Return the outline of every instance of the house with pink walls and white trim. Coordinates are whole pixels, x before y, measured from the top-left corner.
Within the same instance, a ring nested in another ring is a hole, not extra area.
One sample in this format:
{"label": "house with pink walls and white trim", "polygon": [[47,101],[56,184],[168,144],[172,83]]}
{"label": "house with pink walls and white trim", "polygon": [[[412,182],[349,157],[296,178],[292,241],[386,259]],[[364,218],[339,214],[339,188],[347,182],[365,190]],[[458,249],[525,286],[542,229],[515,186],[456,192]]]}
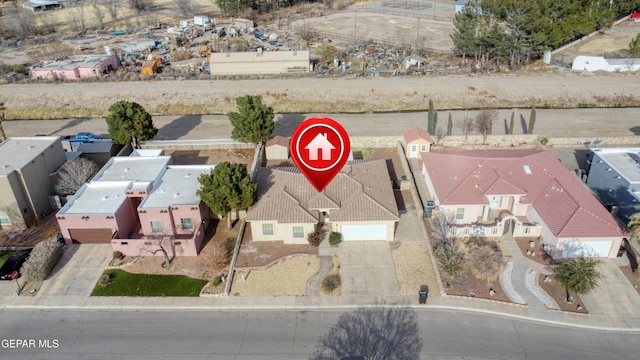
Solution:
{"label": "house with pink walls and white trim", "polygon": [[55,78],[61,80],[75,80],[80,78],[93,77],[98,77],[111,71],[116,70],[119,66],[119,61],[115,55],[74,55],[61,60],[49,62],[42,61],[32,66],[31,71],[33,79],[48,79]]}
{"label": "house with pink walls and white trim", "polygon": [[111,243],[113,250],[130,256],[145,255],[161,255],[160,245],[167,249],[170,256],[196,256],[201,248],[205,233],[211,219],[210,210],[195,193],[200,186],[198,180],[200,174],[210,172],[216,165],[171,165],[171,156],[147,156],[142,152],[135,152],[129,157],[112,157],[89,183],[83,185],[73,197],[57,214],[57,220],[66,243]]}

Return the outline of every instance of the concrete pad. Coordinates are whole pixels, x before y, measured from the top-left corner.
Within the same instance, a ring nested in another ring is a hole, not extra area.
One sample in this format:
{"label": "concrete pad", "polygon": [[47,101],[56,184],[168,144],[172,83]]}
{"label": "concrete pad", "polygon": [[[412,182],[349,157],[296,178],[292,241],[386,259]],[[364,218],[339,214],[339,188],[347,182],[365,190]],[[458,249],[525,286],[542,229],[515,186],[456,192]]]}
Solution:
{"label": "concrete pad", "polygon": [[397,241],[425,240],[425,238],[422,226],[423,219],[418,214],[412,199],[408,191],[401,191],[403,192],[396,191],[396,194],[401,196],[404,203],[404,211],[400,211],[400,218],[395,233],[394,239]]}
{"label": "concrete pad", "polygon": [[390,243],[383,241],[355,241],[353,242],[344,242],[340,244],[338,252],[340,260],[340,273],[342,281],[342,296],[363,295],[399,295],[399,289],[391,253]]}
{"label": "concrete pad", "polygon": [[68,247],[60,260],[47,279],[42,285],[37,296],[47,297],[89,296],[101,274],[105,269],[112,257],[112,248],[110,244],[76,244]]}
{"label": "concrete pad", "polygon": [[593,316],[628,317],[632,317],[637,315],[638,309],[640,309],[640,296],[628,281],[616,264],[615,259],[602,259],[601,263],[598,267],[601,277],[598,283],[598,287],[588,294],[580,295],[588,310]]}

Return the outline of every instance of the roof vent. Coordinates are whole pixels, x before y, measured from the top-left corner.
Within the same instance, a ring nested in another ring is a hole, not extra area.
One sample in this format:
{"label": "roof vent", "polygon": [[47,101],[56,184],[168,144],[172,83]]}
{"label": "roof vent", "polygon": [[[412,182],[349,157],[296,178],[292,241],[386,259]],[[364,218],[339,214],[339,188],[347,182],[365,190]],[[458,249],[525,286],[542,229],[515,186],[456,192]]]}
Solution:
{"label": "roof vent", "polygon": [[179,191],[178,193],[176,193],[175,192],[174,197],[178,197],[180,195]]}
{"label": "roof vent", "polygon": [[130,171],[130,168],[125,168],[124,171],[126,172]]}
{"label": "roof vent", "polygon": [[106,195],[102,197],[102,200],[106,200],[110,197],[107,195]]}
{"label": "roof vent", "polygon": [[32,149],[36,147],[32,145],[30,145],[29,144],[28,149]]}
{"label": "roof vent", "polygon": [[2,168],[5,169],[11,166],[9,165],[2,165]]}
{"label": "roof vent", "polygon": [[191,173],[188,173],[184,176],[186,177],[190,177],[191,175]]}

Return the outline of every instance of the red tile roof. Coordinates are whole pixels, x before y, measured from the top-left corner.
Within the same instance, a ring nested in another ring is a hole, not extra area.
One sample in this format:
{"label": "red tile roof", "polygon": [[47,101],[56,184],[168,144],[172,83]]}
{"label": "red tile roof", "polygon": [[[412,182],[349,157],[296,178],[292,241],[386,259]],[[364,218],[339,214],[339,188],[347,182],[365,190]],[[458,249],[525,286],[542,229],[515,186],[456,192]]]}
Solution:
{"label": "red tile roof", "polygon": [[427,131],[423,129],[419,128],[416,127],[408,130],[403,133],[403,136],[407,144],[416,140],[422,139],[427,141],[433,145],[433,141],[431,137]]}
{"label": "red tile roof", "polygon": [[566,169],[551,152],[532,150],[492,150],[490,151],[440,152],[422,153],[422,158],[440,203],[446,205],[488,204],[487,195],[524,195],[519,202],[526,204],[531,204],[557,238],[623,236],[625,231],[618,221],[605,209],[584,184]]}

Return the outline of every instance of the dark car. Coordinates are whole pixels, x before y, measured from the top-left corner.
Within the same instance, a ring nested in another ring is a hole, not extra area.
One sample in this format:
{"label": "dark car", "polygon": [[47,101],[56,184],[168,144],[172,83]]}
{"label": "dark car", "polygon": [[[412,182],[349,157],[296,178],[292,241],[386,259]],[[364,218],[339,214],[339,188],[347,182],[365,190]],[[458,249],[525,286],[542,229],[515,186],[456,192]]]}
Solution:
{"label": "dark car", "polygon": [[0,269],[0,280],[12,280],[11,274],[15,271],[18,271],[18,277],[21,276],[19,272],[22,266],[29,256],[30,251],[22,251],[13,255],[4,263]]}
{"label": "dark car", "polygon": [[426,304],[426,303],[428,296],[428,290],[429,290],[427,285],[421,285],[419,292],[419,303],[422,304]]}

